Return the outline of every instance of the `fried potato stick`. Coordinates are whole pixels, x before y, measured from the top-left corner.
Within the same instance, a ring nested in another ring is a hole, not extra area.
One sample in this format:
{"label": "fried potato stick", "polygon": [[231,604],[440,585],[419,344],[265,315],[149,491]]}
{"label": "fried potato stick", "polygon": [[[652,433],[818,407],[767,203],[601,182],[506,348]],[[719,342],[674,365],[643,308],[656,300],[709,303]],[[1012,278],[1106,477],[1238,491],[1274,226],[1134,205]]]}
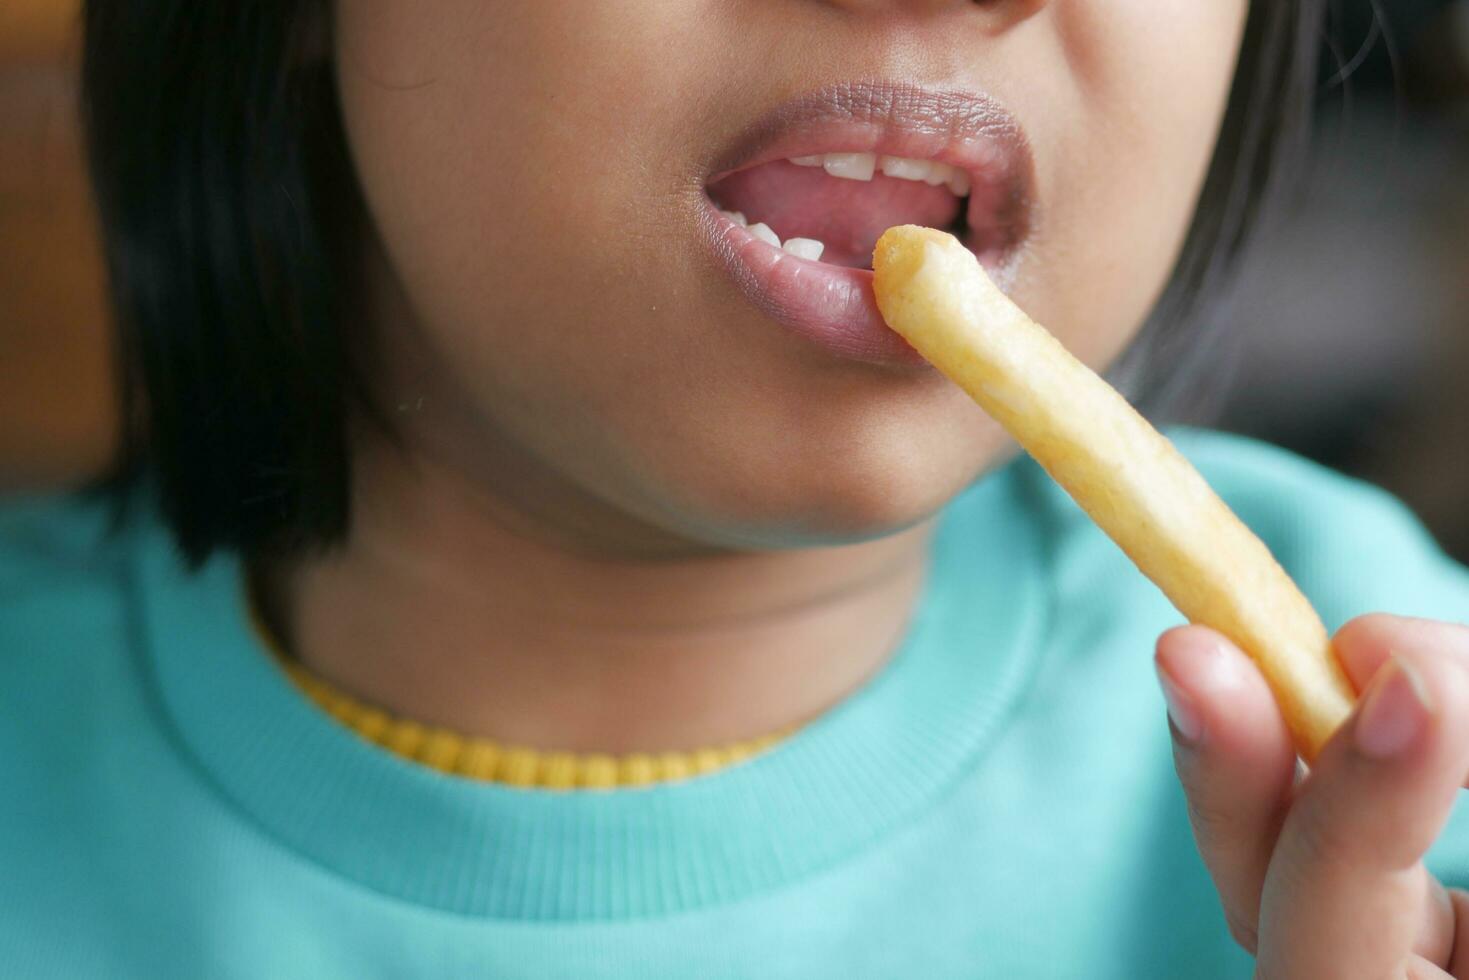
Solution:
{"label": "fried potato stick", "polygon": [[1323,621],[1264,545],[1223,503],[1193,466],[1111,386],[1070,354],[1050,333],[1032,321],[993,284],[974,255],[950,234],[912,225],[888,229],[878,241],[874,256],[876,300],[887,323],[996,419],[1192,622],[1212,627],[1232,640],[1257,663],[1275,695],[1303,758],[1310,762],[1350,711],[1356,696],[1337,662]]}

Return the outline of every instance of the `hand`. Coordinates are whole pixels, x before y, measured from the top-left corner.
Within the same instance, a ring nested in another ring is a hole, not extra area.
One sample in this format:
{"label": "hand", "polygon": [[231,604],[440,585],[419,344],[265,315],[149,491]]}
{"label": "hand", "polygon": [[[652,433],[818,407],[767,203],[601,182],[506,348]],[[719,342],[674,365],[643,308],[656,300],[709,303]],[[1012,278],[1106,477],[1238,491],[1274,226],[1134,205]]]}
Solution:
{"label": "hand", "polygon": [[1240,650],[1212,630],[1188,625],[1162,635],[1155,661],[1170,705],[1176,767],[1186,792],[1197,844],[1217,887],[1235,940],[1257,957],[1257,977],[1284,980],[1469,977],[1469,892],[1446,889],[1426,871],[1420,859],[1443,827],[1460,786],[1469,774],[1469,628],[1374,614],[1350,622],[1334,638],[1338,657],[1362,697],[1351,718],[1325,747],[1309,775],[1301,779],[1287,727],[1259,671]]}

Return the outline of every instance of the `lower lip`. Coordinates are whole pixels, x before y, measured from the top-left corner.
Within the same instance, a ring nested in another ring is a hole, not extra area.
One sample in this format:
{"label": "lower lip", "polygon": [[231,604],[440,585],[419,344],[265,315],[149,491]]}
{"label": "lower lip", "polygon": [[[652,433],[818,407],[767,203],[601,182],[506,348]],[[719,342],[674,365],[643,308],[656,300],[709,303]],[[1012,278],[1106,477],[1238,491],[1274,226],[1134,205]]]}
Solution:
{"label": "lower lip", "polygon": [[759,239],[726,218],[706,199],[706,208],[700,222],[715,255],[739,288],[764,314],[829,353],[847,359],[895,367],[928,368],[927,362],[898,334],[888,328],[875,302],[872,271],[801,259]]}

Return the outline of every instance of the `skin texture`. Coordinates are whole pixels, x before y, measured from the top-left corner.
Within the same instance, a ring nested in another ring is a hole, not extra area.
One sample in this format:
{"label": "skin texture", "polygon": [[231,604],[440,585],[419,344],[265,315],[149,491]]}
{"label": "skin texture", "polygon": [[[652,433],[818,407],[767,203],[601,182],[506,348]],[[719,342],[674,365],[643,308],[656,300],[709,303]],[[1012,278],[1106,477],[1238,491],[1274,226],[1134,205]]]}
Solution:
{"label": "skin texture", "polygon": [[664,0],[635,4],[435,2],[433,17],[406,0],[341,0],[331,36],[348,140],[369,213],[365,340],[372,340],[371,375],[403,438],[393,447],[368,425],[356,429],[353,532],[342,550],[260,572],[266,615],[293,654],[352,693],[423,721],[543,747],[613,751],[680,748],[752,736],[811,718],[860,685],[897,645],[921,582],[932,515],[975,478],[1013,451],[997,426],[937,373],[843,361],[760,314],[701,247],[694,224],[715,159],[754,121],[793,96],[852,79],[889,79],[984,92],[1004,104],[1026,130],[1035,159],[1033,231],[1018,262],[1014,294],[1089,363],[1101,368],[1128,343],[1164,285],[1190,219],[1216,137],[1246,16],[1245,0],[1159,9],[1152,2],[864,2]]}
{"label": "skin texture", "polygon": [[636,6],[439,0],[429,18],[412,2],[348,0],[338,7],[337,56],[350,145],[404,308],[383,336],[384,361],[414,368],[386,382],[395,401],[424,407],[410,416],[413,442],[525,511],[565,510],[509,475],[485,446],[514,442],[555,480],[592,494],[593,514],[536,513],[537,520],[574,534],[583,547],[676,554],[719,548],[800,547],[873,538],[925,519],[995,460],[1003,439],[991,422],[939,379],[843,363],[786,334],[745,301],[704,253],[692,226],[711,159],[756,117],[793,95],[846,79],[882,77],[988,91],[1020,118],[1034,147],[1039,215],[1014,298],[1093,366],[1109,362],[1137,329],[1168,276],[1211,153],[1246,6],[1237,0],[1162,15],[1146,0],[1112,3],[648,2]]}

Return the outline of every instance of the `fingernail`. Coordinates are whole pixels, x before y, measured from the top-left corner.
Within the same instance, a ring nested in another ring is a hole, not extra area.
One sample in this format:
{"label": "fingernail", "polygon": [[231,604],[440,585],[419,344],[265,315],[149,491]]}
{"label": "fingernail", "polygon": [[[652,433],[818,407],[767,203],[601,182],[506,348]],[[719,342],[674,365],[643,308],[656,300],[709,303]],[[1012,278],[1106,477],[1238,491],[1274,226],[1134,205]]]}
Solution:
{"label": "fingernail", "polygon": [[1202,719],[1191,697],[1173,682],[1164,670],[1159,667],[1157,674],[1164,697],[1169,718],[1178,737],[1187,744],[1197,742],[1202,732]]}
{"label": "fingernail", "polygon": [[1354,732],[1356,746],[1360,752],[1370,758],[1381,760],[1397,755],[1414,742],[1427,725],[1431,710],[1426,688],[1420,676],[1406,661],[1394,657],[1382,669],[1383,674],[1372,686],[1360,710]]}

